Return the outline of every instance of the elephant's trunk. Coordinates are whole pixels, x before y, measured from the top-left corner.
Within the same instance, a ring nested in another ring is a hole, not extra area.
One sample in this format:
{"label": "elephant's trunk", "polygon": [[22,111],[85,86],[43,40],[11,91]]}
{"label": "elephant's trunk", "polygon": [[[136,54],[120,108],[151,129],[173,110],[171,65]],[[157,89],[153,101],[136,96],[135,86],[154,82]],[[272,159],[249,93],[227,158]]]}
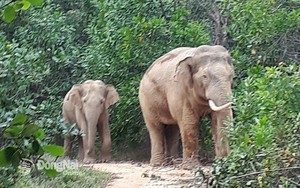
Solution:
{"label": "elephant's trunk", "polygon": [[217,106],[214,102],[213,100],[209,100],[209,104],[210,108],[214,111],[219,111],[229,107],[232,103],[233,102],[229,102],[221,106]]}

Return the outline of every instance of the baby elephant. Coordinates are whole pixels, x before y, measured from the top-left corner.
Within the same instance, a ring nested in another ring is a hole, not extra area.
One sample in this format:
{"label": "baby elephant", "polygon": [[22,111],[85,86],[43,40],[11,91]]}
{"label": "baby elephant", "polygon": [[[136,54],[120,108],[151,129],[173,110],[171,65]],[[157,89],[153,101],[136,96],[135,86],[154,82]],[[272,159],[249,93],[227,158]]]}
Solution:
{"label": "baby elephant", "polygon": [[[85,163],[91,163],[95,162],[95,142],[96,130],[98,130],[100,136],[101,142],[101,155],[100,159],[104,162],[110,160],[111,138],[109,125],[108,118],[109,120],[108,107],[114,104],[119,100],[119,96],[115,88],[111,85],[107,85],[100,80],[88,80],[81,84],[75,84],[71,89],[66,95],[63,102],[62,112],[65,123],[69,123],[71,124],[76,123],[77,128],[83,131],[83,136],[79,140],[78,159],[83,161]],[[64,142],[65,157],[70,157],[70,152],[74,136],[66,136]]]}

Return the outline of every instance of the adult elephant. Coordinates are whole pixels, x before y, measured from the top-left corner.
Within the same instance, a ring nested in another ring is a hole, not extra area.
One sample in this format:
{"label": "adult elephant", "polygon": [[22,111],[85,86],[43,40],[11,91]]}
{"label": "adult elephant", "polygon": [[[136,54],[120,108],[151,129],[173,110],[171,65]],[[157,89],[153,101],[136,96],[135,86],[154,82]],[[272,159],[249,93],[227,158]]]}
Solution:
{"label": "adult elephant", "polygon": [[[101,161],[106,161],[110,159],[111,139],[109,124],[109,117],[108,108],[119,100],[119,96],[115,88],[111,85],[107,85],[100,80],[88,80],[81,84],[75,84],[71,89],[66,95],[64,99],[63,104],[62,110],[64,121],[67,123],[76,123],[77,128],[83,131],[84,135],[79,140],[78,159],[83,161],[85,163],[91,163],[95,162],[95,142],[96,130],[98,130],[100,136],[101,142]],[[64,145],[65,155],[69,157],[74,137],[72,136],[66,136],[64,141]]]}
{"label": "adult elephant", "polygon": [[218,45],[214,46],[203,45],[195,48],[183,47],[177,48],[157,59],[149,68],[144,75],[140,83],[139,96],[140,103],[146,125],[150,135],[151,143],[151,165],[156,166],[161,165],[166,155],[172,155],[177,141],[177,136],[176,125],[178,125],[181,137],[183,150],[183,163],[187,167],[198,162],[197,158],[198,150],[198,130],[197,125],[200,119],[207,115],[211,115],[211,125],[215,148],[216,157],[221,157],[226,156],[229,152],[229,146],[227,137],[222,131],[225,124],[225,120],[232,120],[232,114],[230,98],[232,80],[234,72],[229,53],[224,47]]}

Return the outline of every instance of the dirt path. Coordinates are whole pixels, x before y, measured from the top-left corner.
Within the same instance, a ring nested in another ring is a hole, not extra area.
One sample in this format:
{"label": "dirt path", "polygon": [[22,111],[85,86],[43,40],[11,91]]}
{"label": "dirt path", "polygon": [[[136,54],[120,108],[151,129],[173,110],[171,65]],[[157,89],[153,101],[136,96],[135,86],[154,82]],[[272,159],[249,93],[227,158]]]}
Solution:
{"label": "dirt path", "polygon": [[[149,164],[139,163],[121,162],[123,163],[109,163],[93,164],[93,168],[97,169],[101,171],[111,173],[113,178],[111,182],[108,184],[107,188],[171,188],[194,187],[193,183],[195,176],[192,171],[184,170],[173,167],[164,167],[154,168],[149,166]],[[203,169],[209,173],[211,167],[203,167]],[[207,187],[202,185],[198,187]]]}

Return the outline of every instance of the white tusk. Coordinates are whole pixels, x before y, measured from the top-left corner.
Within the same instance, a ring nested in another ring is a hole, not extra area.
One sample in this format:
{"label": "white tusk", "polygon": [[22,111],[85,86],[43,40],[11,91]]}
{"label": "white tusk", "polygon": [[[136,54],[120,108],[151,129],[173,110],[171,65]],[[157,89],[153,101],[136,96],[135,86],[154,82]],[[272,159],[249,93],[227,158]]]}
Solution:
{"label": "white tusk", "polygon": [[216,105],[213,100],[209,100],[209,104],[210,108],[214,111],[219,111],[224,109],[228,107],[233,103],[231,102],[229,102],[221,106],[216,106]]}

